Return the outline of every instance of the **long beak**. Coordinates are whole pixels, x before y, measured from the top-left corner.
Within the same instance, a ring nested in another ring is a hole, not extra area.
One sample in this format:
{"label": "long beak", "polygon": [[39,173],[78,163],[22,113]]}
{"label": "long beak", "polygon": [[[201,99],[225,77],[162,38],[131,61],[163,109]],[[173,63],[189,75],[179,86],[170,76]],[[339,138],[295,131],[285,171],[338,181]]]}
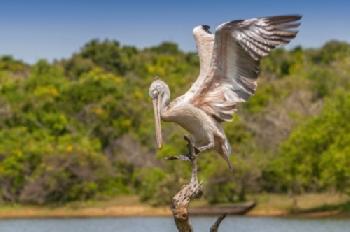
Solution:
{"label": "long beak", "polygon": [[153,99],[154,114],[155,122],[156,137],[157,147],[160,149],[162,146],[162,139],[161,124],[160,109],[161,97],[159,96],[155,99]]}

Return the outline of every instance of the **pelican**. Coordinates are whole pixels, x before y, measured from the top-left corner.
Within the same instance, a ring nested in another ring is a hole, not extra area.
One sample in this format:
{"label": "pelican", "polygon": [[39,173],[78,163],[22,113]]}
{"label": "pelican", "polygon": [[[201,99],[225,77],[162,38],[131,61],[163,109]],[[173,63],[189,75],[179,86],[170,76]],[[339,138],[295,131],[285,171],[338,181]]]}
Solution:
{"label": "pelican", "polygon": [[246,101],[255,93],[257,85],[257,78],[259,74],[259,65],[261,58],[268,55],[271,50],[277,46],[287,44],[297,35],[301,15],[284,15],[249,19],[245,20],[236,20],[224,23],[218,26],[214,34],[209,31],[210,27],[206,25],[201,25],[194,28],[193,33],[200,62],[199,76],[186,93],[170,102],[170,91],[168,85],[160,79],[153,81],[149,89],[149,94],[153,102],[157,148],[162,148],[161,120],[176,123],[182,127],[190,133],[190,137],[198,153],[208,150],[213,149],[225,160],[232,171],[232,166],[228,158],[231,153],[231,147],[221,124],[226,121],[230,121],[239,104]]}

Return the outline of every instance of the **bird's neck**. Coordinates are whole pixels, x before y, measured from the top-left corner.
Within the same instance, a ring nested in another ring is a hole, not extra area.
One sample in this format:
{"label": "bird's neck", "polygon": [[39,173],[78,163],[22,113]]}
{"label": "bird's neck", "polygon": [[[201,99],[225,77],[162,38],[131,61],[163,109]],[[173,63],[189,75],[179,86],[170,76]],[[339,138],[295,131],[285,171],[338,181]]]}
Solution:
{"label": "bird's neck", "polygon": [[162,97],[161,106],[160,104],[161,114],[166,111],[169,105],[170,101],[170,92],[164,92]]}

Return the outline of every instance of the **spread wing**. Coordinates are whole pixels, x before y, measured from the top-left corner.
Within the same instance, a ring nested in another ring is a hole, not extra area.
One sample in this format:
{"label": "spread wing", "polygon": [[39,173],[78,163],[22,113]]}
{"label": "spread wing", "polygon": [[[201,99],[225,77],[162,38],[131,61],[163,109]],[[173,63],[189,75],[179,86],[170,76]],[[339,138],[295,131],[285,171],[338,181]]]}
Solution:
{"label": "spread wing", "polygon": [[[214,43],[212,51],[203,51],[197,40],[197,45],[201,63],[201,74],[191,89],[195,87],[189,100],[192,104],[200,108],[219,121],[229,121],[236,110],[238,103],[246,101],[250,96],[254,94],[257,86],[256,80],[258,76],[260,59],[268,54],[276,46],[289,43],[297,34],[297,30],[301,16],[294,15],[288,16],[278,16],[248,19],[249,20],[238,20],[225,23],[220,25],[215,32]],[[207,68],[208,62],[207,58],[211,56],[210,68]],[[209,46],[204,49],[211,49]]]}
{"label": "spread wing", "polygon": [[[200,71],[199,76],[202,77],[206,77],[207,74],[209,69],[210,69],[210,65],[212,56],[214,41],[214,35],[209,31],[210,27],[206,25],[201,25],[199,26],[198,26],[193,29],[193,33],[196,43],[196,45],[200,62]],[[198,82],[197,80],[195,83]]]}
{"label": "spread wing", "polygon": [[200,89],[203,85],[210,69],[211,62],[214,43],[214,35],[209,30],[210,27],[206,25],[196,26],[193,30],[193,34],[196,44],[198,54],[200,63],[200,72],[197,80],[193,83],[191,87],[183,96],[179,97],[176,101],[178,103],[188,103],[193,97]]}

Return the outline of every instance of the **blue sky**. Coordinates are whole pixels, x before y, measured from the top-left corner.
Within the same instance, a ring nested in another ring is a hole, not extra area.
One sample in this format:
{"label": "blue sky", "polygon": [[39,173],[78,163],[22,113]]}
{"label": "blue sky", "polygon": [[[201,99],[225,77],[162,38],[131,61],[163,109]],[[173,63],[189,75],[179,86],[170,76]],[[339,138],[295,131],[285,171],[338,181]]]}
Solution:
{"label": "blue sky", "polygon": [[211,25],[212,29],[219,24],[229,20],[274,15],[299,13],[303,15],[301,30],[297,38],[293,42],[291,46],[301,45],[305,47],[317,47],[331,39],[350,41],[350,1],[342,0],[325,1],[321,0],[231,0],[171,1],[146,0],[142,1],[129,0],[125,1],[97,0],[93,1],[87,0],[45,0],[0,0],[0,55],[10,54],[17,58],[32,63],[41,58],[50,60],[68,57],[75,52],[89,40],[95,38],[107,38],[119,40],[123,44],[133,45],[140,47],[157,45],[162,41],[173,41],[179,44],[181,49],[188,51],[196,49],[191,33],[194,26],[201,24]]}

